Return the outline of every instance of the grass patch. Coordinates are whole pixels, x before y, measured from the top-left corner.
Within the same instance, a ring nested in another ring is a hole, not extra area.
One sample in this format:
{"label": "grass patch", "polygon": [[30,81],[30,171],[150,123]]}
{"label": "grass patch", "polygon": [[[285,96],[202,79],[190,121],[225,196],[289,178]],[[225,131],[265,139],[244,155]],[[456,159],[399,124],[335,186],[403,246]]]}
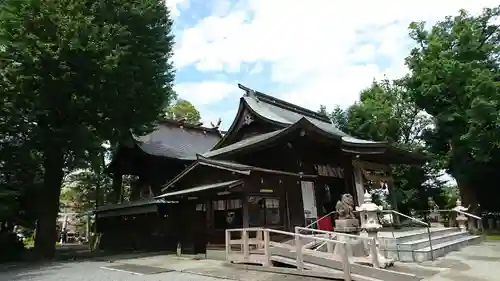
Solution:
{"label": "grass patch", "polygon": [[[24,242],[24,247],[28,249],[34,248],[34,239],[33,237],[29,237],[25,239],[24,238],[23,244]],[[60,246],[60,243],[58,242],[56,242],[56,246]]]}
{"label": "grass patch", "polygon": [[24,246],[29,249],[34,247],[34,238],[32,237],[27,237],[27,238],[23,240]]}
{"label": "grass patch", "polygon": [[487,235],[486,238],[487,240],[492,241],[500,241],[500,235]]}

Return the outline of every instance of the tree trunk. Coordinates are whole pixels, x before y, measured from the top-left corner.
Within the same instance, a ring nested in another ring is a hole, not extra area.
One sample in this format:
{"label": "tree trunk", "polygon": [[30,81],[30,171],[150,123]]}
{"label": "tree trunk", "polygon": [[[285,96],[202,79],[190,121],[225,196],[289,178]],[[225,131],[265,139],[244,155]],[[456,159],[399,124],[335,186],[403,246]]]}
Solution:
{"label": "tree trunk", "polygon": [[61,187],[63,178],[64,156],[63,152],[57,147],[47,149],[44,153],[44,185],[38,197],[39,206],[38,207],[37,234],[35,238],[35,249],[41,257],[50,259],[54,257],[55,253],[55,246],[57,239],[56,222],[59,211],[59,199],[61,191]]}
{"label": "tree trunk", "polygon": [[477,193],[475,189],[473,184],[470,183],[464,179],[462,179],[459,177],[455,177],[457,181],[458,188],[460,192],[460,196],[462,201],[462,205],[466,207],[469,207],[468,212],[472,213],[476,213],[480,212],[480,207],[477,196]]}

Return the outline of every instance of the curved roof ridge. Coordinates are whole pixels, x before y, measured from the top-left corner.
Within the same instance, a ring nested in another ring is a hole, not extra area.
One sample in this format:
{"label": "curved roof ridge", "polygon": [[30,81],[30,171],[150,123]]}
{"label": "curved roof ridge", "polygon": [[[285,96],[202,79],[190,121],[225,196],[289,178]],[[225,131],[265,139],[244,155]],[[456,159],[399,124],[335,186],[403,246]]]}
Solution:
{"label": "curved roof ridge", "polygon": [[293,104],[283,100],[252,89],[245,86],[241,84],[238,84],[238,87],[246,92],[246,96],[255,97],[258,101],[262,101],[284,109],[292,111],[302,115],[317,119],[324,122],[332,123],[328,116],[297,105]]}
{"label": "curved roof ridge", "polygon": [[186,129],[197,130],[199,130],[217,134],[221,137],[222,137],[221,131],[217,128],[212,128],[204,126],[203,127],[203,123],[194,124],[186,122],[180,121],[182,120],[168,119],[164,119],[157,121],[157,125],[169,126],[182,127]]}

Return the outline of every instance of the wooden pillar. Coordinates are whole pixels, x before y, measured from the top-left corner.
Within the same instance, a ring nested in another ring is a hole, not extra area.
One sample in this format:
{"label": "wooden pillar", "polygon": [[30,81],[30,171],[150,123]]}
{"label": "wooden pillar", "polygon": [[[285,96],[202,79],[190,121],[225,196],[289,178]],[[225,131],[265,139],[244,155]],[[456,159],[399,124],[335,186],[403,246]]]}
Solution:
{"label": "wooden pillar", "polygon": [[213,217],[213,207],[212,198],[208,197],[205,202],[205,209],[206,227],[206,231],[205,235],[207,236],[207,244],[209,245],[213,243],[214,224]]}
{"label": "wooden pillar", "polygon": [[[286,225],[286,229],[287,231],[291,231],[293,228],[291,222],[290,211],[289,196],[289,192],[287,188],[285,186],[285,200],[284,204],[285,208],[285,212],[286,222],[285,220]],[[287,181],[286,183],[288,183]]]}
{"label": "wooden pillar", "polygon": [[[396,194],[394,183],[392,176],[392,172],[390,168],[389,168],[388,172],[389,176],[389,180],[387,182],[387,186],[391,203],[392,209],[396,211],[399,211],[398,207],[398,203],[397,199]],[[400,224],[400,220],[399,215],[393,215],[393,220],[396,225],[398,225]]]}
{"label": "wooden pillar", "polygon": [[[345,192],[350,194],[355,198],[357,198],[355,190],[354,171],[351,157],[347,155],[345,155],[342,162],[342,166],[344,173]],[[358,204],[359,206],[359,202],[357,202]]]}
{"label": "wooden pillar", "polygon": [[113,201],[109,203],[113,203],[122,202],[123,196],[122,197],[123,181],[123,175],[120,173],[113,173],[112,184],[112,196],[111,201]]}
{"label": "wooden pillar", "polygon": [[132,201],[140,199],[140,191],[142,187],[143,183],[143,180],[140,178],[131,183],[130,191],[129,200]]}
{"label": "wooden pillar", "polygon": [[249,226],[249,210],[247,194],[245,190],[245,187],[243,187],[244,191],[243,191],[242,195],[243,221],[243,228],[248,228]]}

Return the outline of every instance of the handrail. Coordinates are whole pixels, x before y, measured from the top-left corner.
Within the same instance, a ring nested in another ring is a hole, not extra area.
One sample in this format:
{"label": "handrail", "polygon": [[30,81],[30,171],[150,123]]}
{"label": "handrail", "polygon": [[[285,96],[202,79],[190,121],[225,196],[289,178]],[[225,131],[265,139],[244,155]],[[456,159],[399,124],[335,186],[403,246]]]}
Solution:
{"label": "handrail", "polygon": [[480,217],[467,212],[456,209],[441,209],[437,210],[414,210],[417,212],[431,212],[429,213],[436,212],[454,212],[461,213],[472,218],[479,219],[477,220],[482,220],[482,218]]}
{"label": "handrail", "polygon": [[404,217],[421,224],[427,227],[431,226],[427,223],[423,221],[412,217],[401,213],[394,210],[382,210],[382,212],[387,212],[396,214]]}
{"label": "handrail", "polygon": [[357,235],[350,234],[337,232],[328,231],[313,229],[302,227],[300,227],[296,226],[295,229],[298,230],[306,230],[308,231],[320,233],[327,234],[342,236],[354,238],[358,238],[364,240],[375,240],[375,238],[373,237],[368,237]]}
{"label": "handrail", "polygon": [[416,212],[440,212],[438,213],[445,212],[449,212],[447,213],[455,212],[477,220],[480,222],[482,222],[482,218],[478,216],[472,214],[458,209],[452,208],[454,209],[447,209],[431,210],[433,211],[427,210],[421,210]]}
{"label": "handrail", "polygon": [[452,211],[454,211],[458,213],[460,213],[467,216],[475,219],[483,221],[482,220],[482,218],[478,216],[471,214],[470,213],[455,209],[452,209]]}
{"label": "handrail", "polygon": [[[279,234],[287,235],[304,238],[311,238],[309,235],[305,235],[297,233],[288,232],[279,230],[270,229],[266,229],[267,231]],[[314,237],[313,239],[320,241],[327,242],[333,242],[337,244],[347,244],[347,243],[342,241],[331,239],[319,237]]]}
{"label": "handrail", "polygon": [[321,220],[331,215],[331,214],[338,213],[338,211],[334,210],[336,211],[333,211],[321,217],[315,221],[304,227],[305,228],[309,229],[312,226],[316,224]]}
{"label": "handrail", "polygon": [[[349,259],[348,248],[348,242],[319,237],[312,237],[308,235],[266,228],[251,228],[225,229],[226,259],[228,262],[232,262],[231,253],[231,245],[233,245],[230,232],[241,232],[242,236],[242,239],[238,239],[239,244],[241,244],[243,251],[243,260],[249,262],[251,257],[249,246],[251,242],[248,236],[248,233],[254,231],[262,231],[262,237],[257,236],[257,245],[264,245],[264,257],[263,266],[272,266],[271,255],[271,245],[277,247],[276,243],[271,244],[270,237],[270,233],[274,233],[292,236],[295,240],[296,268],[300,271],[304,270],[304,251],[302,242],[300,238],[312,239],[328,243],[329,253],[334,253],[333,244],[337,244],[341,251],[340,252],[344,280],[348,281],[352,281],[351,270],[351,263]],[[373,260],[374,266],[379,268],[378,256],[374,255]],[[375,247],[375,243],[372,243],[372,247]]]}
{"label": "handrail", "polygon": [[[397,211],[393,210],[382,210],[382,212],[388,212],[402,216],[420,224],[425,226],[427,229],[427,233],[429,244],[431,256],[431,260],[434,260],[433,246],[432,243],[432,237],[430,229],[430,224],[418,219],[412,217],[401,213]],[[396,247],[398,247],[397,252],[398,250],[398,258],[399,256],[399,246]],[[393,234],[394,236],[394,231]]]}
{"label": "handrail", "polygon": [[[246,231],[266,231],[274,233],[286,235],[299,237],[304,238],[311,238],[311,236],[298,233],[296,233],[284,231],[274,229],[266,228],[261,228],[258,227],[254,228],[246,228],[230,229],[226,229],[227,232],[234,232],[239,231],[237,232]],[[318,237],[314,237],[313,239],[325,242],[332,242],[338,244],[345,244],[346,242],[326,238]]]}

